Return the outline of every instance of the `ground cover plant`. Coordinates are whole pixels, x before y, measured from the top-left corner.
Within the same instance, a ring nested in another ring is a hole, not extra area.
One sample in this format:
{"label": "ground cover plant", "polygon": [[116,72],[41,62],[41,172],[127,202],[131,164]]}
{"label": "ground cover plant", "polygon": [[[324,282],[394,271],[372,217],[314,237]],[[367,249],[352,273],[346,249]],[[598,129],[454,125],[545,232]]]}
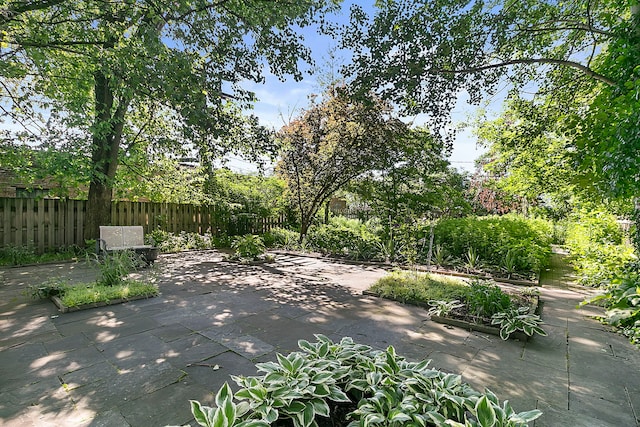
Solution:
{"label": "ground cover plant", "polygon": [[543,414],[538,410],[516,413],[507,401],[502,402],[489,390],[478,392],[462,381],[460,376],[443,372],[429,367],[430,361],[411,362],[398,355],[391,345],[384,351],[375,350],[368,346],[356,343],[347,336],[337,343],[322,335],[316,335],[317,342],[298,341],[300,351],[285,355],[277,354],[277,361],[256,364],[260,376],[232,376],[233,381],[241,388],[234,393],[226,382],[216,394],[214,407],[207,407],[196,401],[190,401],[193,415],[198,424],[205,427],[222,426],[292,426],[297,427],[320,426],[399,426],[403,425],[434,426],[440,425],[482,427],[498,426],[523,427]]}
{"label": "ground cover plant", "polygon": [[500,337],[507,340],[512,333],[520,331],[529,336],[547,334],[540,326],[542,322],[539,316],[531,312],[532,300],[535,293],[529,290],[518,293],[506,293],[494,281],[474,279],[469,282],[465,279],[448,277],[430,273],[396,271],[378,280],[368,291],[381,297],[428,307],[430,315],[445,316],[476,324],[495,325],[500,329]]}
{"label": "ground cover plant", "polygon": [[0,266],[11,266],[33,264],[67,260],[85,256],[87,252],[83,249],[78,247],[64,247],[54,251],[48,251],[40,254],[36,252],[35,248],[29,246],[19,245],[8,245],[0,248]]}
{"label": "ground cover plant", "polygon": [[102,260],[98,259],[99,272],[96,281],[91,283],[82,283],[72,284],[61,279],[54,278],[41,285],[31,287],[33,296],[42,298],[57,297],[65,307],[72,308],[95,303],[109,303],[116,300],[126,300],[141,297],[150,297],[158,295],[158,287],[150,281],[136,279],[129,277],[129,273],[136,269],[141,267],[144,263],[140,256],[131,251],[122,251],[113,253]]}

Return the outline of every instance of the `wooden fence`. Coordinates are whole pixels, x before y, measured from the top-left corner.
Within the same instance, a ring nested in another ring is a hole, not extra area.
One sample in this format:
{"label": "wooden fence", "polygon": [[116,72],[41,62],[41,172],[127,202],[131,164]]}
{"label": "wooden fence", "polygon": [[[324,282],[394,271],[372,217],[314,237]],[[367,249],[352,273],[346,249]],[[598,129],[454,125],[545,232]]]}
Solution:
{"label": "wooden fence", "polygon": [[[84,222],[86,211],[86,200],[0,198],[0,247],[11,246],[29,246],[40,252],[73,245],[84,246]],[[177,233],[183,231],[201,234],[209,232],[215,235],[226,234],[231,235],[252,233],[261,234],[275,227],[282,226],[285,222],[285,216],[265,218],[249,214],[231,215],[214,206],[198,206],[182,204],[119,201],[111,204],[111,224],[104,225],[143,225],[146,234],[156,229]]]}

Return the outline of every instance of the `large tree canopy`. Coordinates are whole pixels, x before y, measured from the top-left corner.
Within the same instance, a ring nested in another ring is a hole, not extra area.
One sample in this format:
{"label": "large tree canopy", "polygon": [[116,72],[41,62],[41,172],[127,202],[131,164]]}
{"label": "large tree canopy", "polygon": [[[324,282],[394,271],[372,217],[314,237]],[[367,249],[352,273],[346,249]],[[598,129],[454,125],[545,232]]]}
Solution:
{"label": "large tree canopy", "polygon": [[[335,5],[332,0],[284,1],[239,1],[183,0],[170,2],[150,0],[113,2],[101,0],[63,1],[48,0],[39,2],[7,1],[0,3],[0,72],[4,112],[35,135],[33,118],[41,113],[59,115],[66,125],[91,136],[76,150],[85,152],[91,159],[87,238],[93,237],[99,224],[108,224],[112,185],[122,150],[131,146],[144,130],[146,121],[159,116],[170,116],[186,142],[195,143],[206,158],[224,147],[238,148],[243,142],[250,146],[263,140],[264,133],[254,120],[243,119],[228,99],[243,106],[252,99],[252,95],[241,88],[242,81],[262,81],[263,62],[268,63],[272,73],[281,76],[289,73],[300,79],[298,60],[310,61],[310,53],[293,27],[309,25]],[[134,124],[130,118],[133,111],[147,113]],[[240,141],[229,139],[230,134],[243,136]]]}
{"label": "large tree canopy", "polygon": [[[532,97],[522,89],[542,97],[551,96],[553,102],[539,101],[559,110],[563,126],[562,131],[569,134],[576,153],[574,166],[579,166],[587,185],[597,186],[605,195],[628,198],[637,195],[640,178],[640,156],[638,152],[640,105],[640,5],[637,0],[598,2],[591,0],[550,1],[530,0],[519,1],[501,0],[494,2],[458,0],[415,1],[409,0],[377,2],[378,10],[374,17],[367,16],[361,7],[353,7],[351,25],[345,30],[344,41],[345,46],[357,46],[353,64],[348,67],[346,75],[354,75],[352,86],[357,93],[365,94],[372,90],[384,98],[392,100],[409,112],[425,112],[431,115],[436,126],[444,125],[460,93],[467,92],[471,102],[479,102],[484,95],[493,93],[504,84],[512,89],[512,93]],[[576,106],[576,95],[582,103]]]}
{"label": "large tree canopy", "polygon": [[375,99],[371,99],[367,102],[355,102],[338,89],[331,88],[325,98],[314,103],[297,118],[280,130],[278,135],[281,145],[281,158],[277,166],[277,171],[286,181],[294,203],[300,215],[300,239],[304,236],[315,215],[326,200],[352,180],[365,172],[375,169],[379,169],[399,138],[406,132],[406,125],[390,115],[391,111],[387,105]]}

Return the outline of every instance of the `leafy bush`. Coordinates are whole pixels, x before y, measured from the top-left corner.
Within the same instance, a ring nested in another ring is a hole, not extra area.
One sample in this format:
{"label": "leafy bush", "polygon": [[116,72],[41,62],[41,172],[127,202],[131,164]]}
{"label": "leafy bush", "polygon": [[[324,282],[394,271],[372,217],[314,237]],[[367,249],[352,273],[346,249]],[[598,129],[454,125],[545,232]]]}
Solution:
{"label": "leafy bush", "polygon": [[466,300],[470,312],[477,316],[489,318],[498,313],[508,311],[513,305],[509,295],[502,291],[502,289],[493,282],[485,280],[473,280],[467,291]]}
{"label": "leafy bush", "polygon": [[253,260],[257,259],[266,252],[266,247],[260,236],[248,234],[236,238],[232,243],[231,247],[235,252],[235,256],[240,259]]}
{"label": "leafy bush", "polygon": [[[547,264],[551,251],[552,227],[549,222],[538,219],[528,219],[516,215],[473,217],[442,219],[436,223],[434,233],[434,246],[441,252],[459,260],[468,261],[470,251],[473,256],[473,265],[480,263],[498,268],[505,263],[505,258],[509,257],[512,270],[525,274],[537,273]],[[416,231],[425,238],[428,234],[428,227],[424,226],[421,230]],[[426,251],[423,246],[421,257],[426,259]]]}
{"label": "leafy bush", "polygon": [[622,271],[609,281],[607,291],[588,300],[581,304],[602,303],[606,309],[605,316],[600,320],[617,328],[634,344],[640,346],[640,262],[636,261],[627,264]]}
{"label": "leafy bush", "polygon": [[317,342],[299,341],[300,351],[284,356],[278,353],[277,361],[257,364],[261,376],[243,377],[231,377],[241,389],[234,394],[227,383],[215,394],[215,407],[207,407],[196,401],[190,401],[195,420],[202,426],[253,426],[290,425],[301,427],[325,425],[340,426],[450,425],[487,427],[494,426],[522,427],[542,415],[539,409],[516,414],[508,402],[501,403],[490,390],[480,393],[461,381],[460,376],[429,368],[430,361],[410,362],[397,355],[392,345],[384,351],[377,351],[368,346],[355,343],[348,336],[336,344],[323,335],[316,335]]}
{"label": "leafy bush", "polygon": [[328,224],[317,225],[310,228],[307,237],[309,243],[313,249],[333,255],[345,256],[354,259],[372,259],[380,254],[380,239],[381,227],[372,222],[364,223],[359,220],[340,217],[333,217]]}
{"label": "leafy bush", "polygon": [[633,257],[633,247],[624,241],[623,234],[616,221],[616,216],[596,210],[595,212],[582,212],[574,217],[567,225],[567,231],[566,244],[570,251],[570,261],[574,268],[578,277],[578,282],[583,285],[596,287],[605,286],[611,278],[621,275],[623,268]]}
{"label": "leafy bush", "polygon": [[225,236],[215,237],[209,233],[202,235],[197,233],[181,231],[179,234],[156,229],[145,236],[147,243],[158,247],[162,253],[179,252],[185,250],[195,250],[212,249],[218,247],[228,247],[230,241]]}
{"label": "leafy bush", "polygon": [[268,247],[283,248],[281,249],[294,250],[299,249],[299,234],[294,231],[282,228],[273,228],[265,233],[262,237],[266,246]]}

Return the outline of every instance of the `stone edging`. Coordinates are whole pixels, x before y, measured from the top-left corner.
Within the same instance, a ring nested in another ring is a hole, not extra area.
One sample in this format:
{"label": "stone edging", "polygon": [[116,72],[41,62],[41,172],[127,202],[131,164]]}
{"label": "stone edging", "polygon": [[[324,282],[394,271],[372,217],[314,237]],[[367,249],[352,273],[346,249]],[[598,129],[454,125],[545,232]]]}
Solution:
{"label": "stone edging", "polygon": [[69,307],[63,304],[63,303],[58,296],[51,296],[50,299],[58,308],[61,313],[66,313],[95,308],[118,304],[142,299],[146,299],[153,298],[159,295],[153,295],[149,296],[145,295],[140,295],[129,298],[117,299],[106,302],[99,302],[80,305],[79,306]]}
{"label": "stone edging", "polygon": [[[500,336],[500,329],[496,327],[480,323],[472,322],[445,316],[430,315],[430,319],[434,322],[462,328],[466,330],[481,332],[497,336]],[[381,297],[377,294],[368,290],[364,290],[361,294],[368,296],[372,296],[428,309],[431,307],[427,304],[419,301],[403,301],[393,298]],[[533,301],[528,314],[534,314],[539,312],[540,306],[540,300],[539,296],[535,295],[531,297]],[[533,338],[520,331],[516,331],[510,335],[509,339],[516,339],[525,342]]]}

